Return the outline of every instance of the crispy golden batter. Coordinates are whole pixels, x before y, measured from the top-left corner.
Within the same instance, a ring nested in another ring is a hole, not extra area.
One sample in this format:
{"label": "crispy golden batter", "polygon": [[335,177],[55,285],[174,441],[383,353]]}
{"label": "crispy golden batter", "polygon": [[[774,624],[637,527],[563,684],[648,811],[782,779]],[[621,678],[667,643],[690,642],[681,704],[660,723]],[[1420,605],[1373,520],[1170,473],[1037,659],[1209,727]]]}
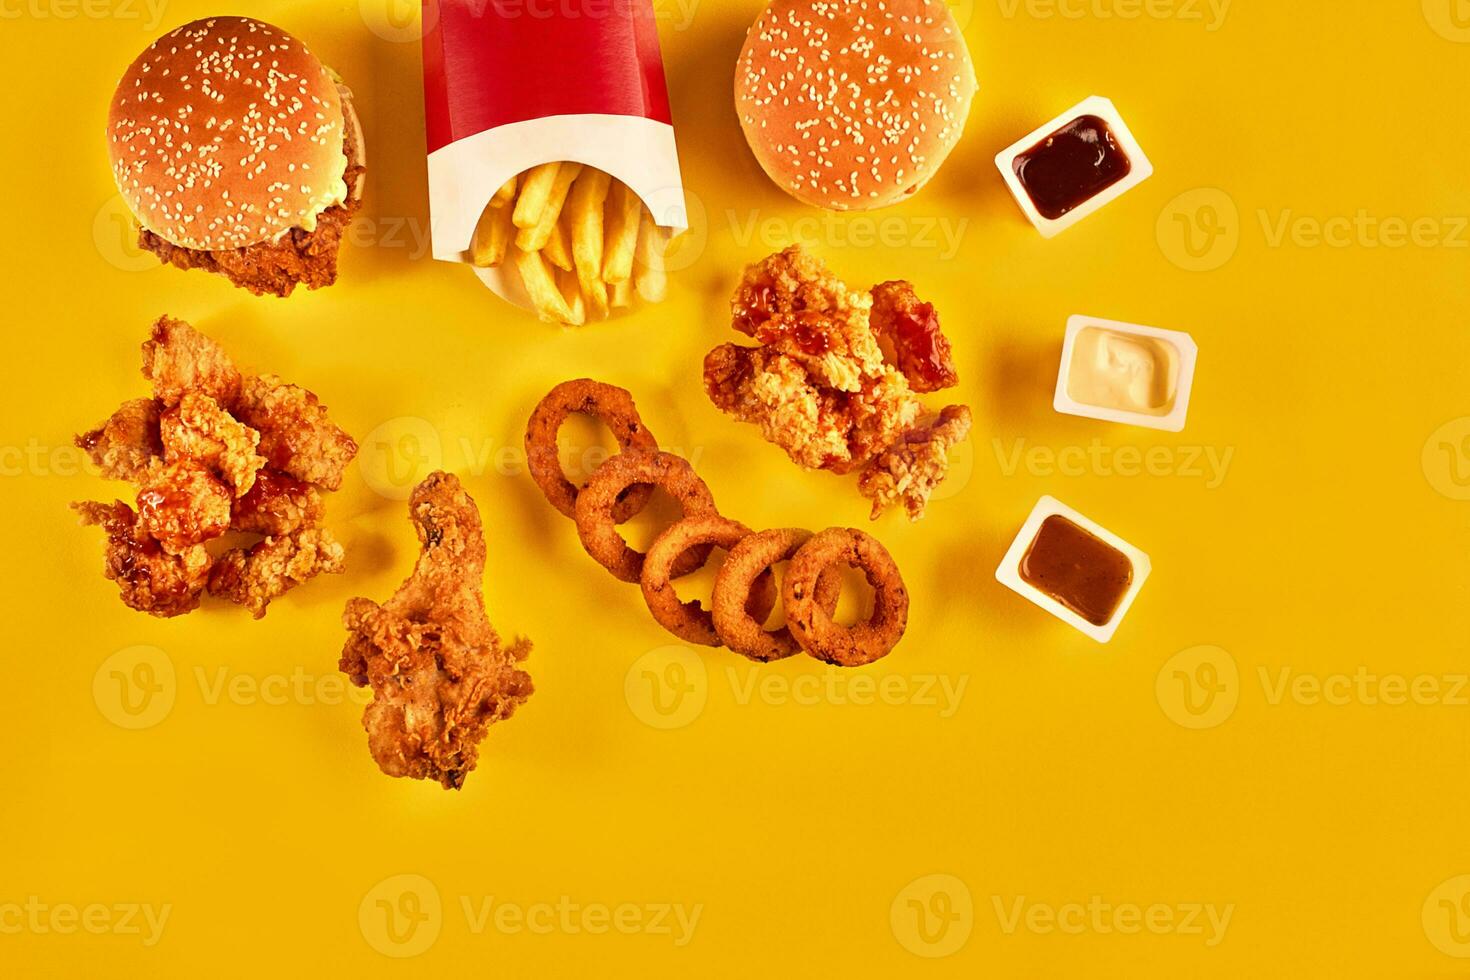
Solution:
{"label": "crispy golden batter", "polygon": [[101,526],[108,537],[104,573],[107,579],[118,583],[123,603],[135,610],[164,618],[188,613],[197,607],[208,578],[211,562],[208,552],[201,546],[190,547],[171,555],[138,527],[137,517],[127,504],[118,501],[110,505],[96,502],[73,503],[72,507],[79,515],[84,526]]}
{"label": "crispy golden batter", "polygon": [[873,501],[872,519],[877,519],[889,506],[901,501],[911,521],[922,519],[932,492],[946,477],[949,465],[948,454],[950,448],[967,438],[971,428],[971,413],[967,406],[951,406],[944,409],[937,418],[908,432],[900,442],[878,456],[859,477],[859,492]]}
{"label": "crispy golden batter", "polygon": [[860,392],[864,380],[883,373],[883,354],[868,323],[873,300],[867,293],[851,290],[816,259],[795,245],[747,268],[732,303],[733,327],[757,339],[767,349],[797,362],[821,385],[843,392]]}
{"label": "crispy golden batter", "polygon": [[324,516],[324,505],[321,493],[313,487],[275,470],[263,469],[258,473],[250,491],[235,501],[232,511],[231,530],[270,536],[286,534],[304,528],[319,526]]}
{"label": "crispy golden batter", "polygon": [[269,375],[246,378],[234,411],[239,419],[260,432],[259,450],[270,466],[302,481],[327,490],[339,489],[344,471],[359,449],[353,439],[329,420],[326,409],[313,393]]}
{"label": "crispy golden batter", "polygon": [[163,316],[154,323],[150,339],[142,345],[143,373],[153,384],[155,397],[167,407],[176,405],[186,392],[193,391],[207,395],[223,406],[232,407],[241,388],[241,375],[231,359],[217,343],[201,334],[186,322]]}
{"label": "crispy golden batter", "polygon": [[146,473],[152,461],[162,456],[163,448],[160,432],[160,404],[152,399],[137,399],[125,403],[95,430],[77,436],[74,443],[84,450],[105,478],[134,481]]}
{"label": "crispy golden batter", "polygon": [[481,587],[487,553],[480,518],[474,503],[454,476],[437,471],[413,490],[409,513],[423,550],[412,576],[381,606],[365,598],[352,598],[344,611],[344,624],[350,632],[339,666],[358,686],[371,686],[375,697],[362,716],[371,753],[384,773],[393,776],[438,780],[446,789],[458,789],[478,761],[479,745],[490,724],[509,717],[533,692],[532,680],[517,664],[529,654],[530,644],[522,639],[506,648],[486,617]]}
{"label": "crispy golden batter", "polygon": [[725,344],[710,352],[704,363],[704,386],[715,406],[739,419],[759,426],[766,439],[783,449],[800,466],[843,474],[868,466],[862,491],[875,500],[874,517],[902,497],[912,517],[920,514],[947,466],[945,450],[969,430],[967,409],[961,433],[957,417],[940,428],[912,432],[923,409],[915,393],[935,391],[958,383],[952,352],[932,305],[921,302],[908,282],[892,281],[875,286],[871,294],[850,289],[816,259],[794,245],[747,268],[732,300],[733,327],[761,342],[759,348]]}
{"label": "crispy golden batter", "polygon": [[959,380],[949,339],[943,334],[935,307],[919,299],[910,283],[903,281],[891,281],[874,286],[870,323],[886,360],[900,371],[915,392],[930,393],[956,386]]}
{"label": "crispy golden batter", "polygon": [[247,607],[256,619],[264,617],[269,602],[321,573],[339,574],[344,566],[344,550],[328,530],[317,528],[308,528],[280,536],[268,536],[249,549],[233,549],[225,553],[215,564],[208,581],[209,593]]}
{"label": "crispy golden batter", "polygon": [[207,467],[232,487],[234,497],[239,498],[250,490],[265,460],[256,451],[260,438],[259,433],[233,418],[210,396],[192,391],[184,394],[177,405],[162,415],[160,427],[165,458],[171,462],[183,459],[192,459]]}
{"label": "crispy golden batter", "polygon": [[[314,394],[273,377],[243,377],[224,350],[186,323],[163,316],[154,325],[143,350],[143,374],[153,382],[155,398],[130,401],[97,429],[76,438],[105,476],[129,479],[138,485],[137,512],[126,505],[77,504],[84,523],[102,525],[108,533],[106,576],[117,582],[127,605],[158,615],[177,615],[195,608],[204,589],[249,607],[258,619],[272,600],[317,574],[342,570],[343,548],[319,526],[325,513],[320,487],[335,488],[358,448],[350,437],[330,422]],[[264,536],[252,547],[238,547],[215,560],[203,545],[229,531]]]}
{"label": "crispy golden batter", "polygon": [[227,488],[201,464],[191,459],[183,459],[169,463],[155,463],[140,483],[138,499],[138,532],[156,541],[168,552],[177,553],[220,536],[229,529],[232,497]]}
{"label": "crispy golden batter", "polygon": [[919,417],[920,405],[901,374],[885,362],[869,323],[871,297],[849,289],[814,258],[795,245],[748,268],[731,304],[735,328],[762,341],[757,349],[725,345],[711,352],[705,363],[705,389],[718,407],[742,420],[759,425],[765,437],[804,467],[845,473],[865,464],[873,455],[890,444]]}

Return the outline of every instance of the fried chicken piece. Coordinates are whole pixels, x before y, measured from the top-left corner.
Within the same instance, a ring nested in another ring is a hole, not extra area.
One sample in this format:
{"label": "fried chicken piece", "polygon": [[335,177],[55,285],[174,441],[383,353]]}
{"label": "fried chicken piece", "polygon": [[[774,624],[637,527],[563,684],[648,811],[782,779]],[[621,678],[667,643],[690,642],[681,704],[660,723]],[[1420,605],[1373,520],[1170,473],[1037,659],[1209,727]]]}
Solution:
{"label": "fried chicken piece", "polygon": [[265,460],[256,451],[260,438],[259,433],[233,418],[211,396],[191,391],[184,394],[177,405],[162,415],[160,426],[165,459],[172,462],[184,459],[192,459],[209,468],[231,486],[235,497],[242,497],[250,490]]}
{"label": "fried chicken piece", "polygon": [[819,260],[794,245],[747,268],[731,304],[734,328],[757,339],[766,348],[795,360],[824,385],[840,391],[860,391],[863,379],[882,372],[883,355],[869,326],[870,296],[850,289]]}
{"label": "fried chicken piece", "polygon": [[732,326],[762,343],[755,349],[727,343],[710,352],[704,363],[704,384],[709,397],[721,410],[760,427],[766,439],[783,449],[800,466],[843,474],[866,467],[859,486],[874,502],[874,517],[900,499],[915,520],[922,515],[931,493],[947,472],[947,448],[969,433],[969,412],[961,407],[945,410],[938,422],[915,429],[922,407],[915,392],[933,392],[959,383],[952,352],[932,305],[921,301],[907,281],[884,282],[868,293],[850,289],[819,261],[796,245],[747,267],[732,300]]}
{"label": "fried chicken piece", "polygon": [[132,609],[164,618],[185,614],[196,608],[207,583],[212,561],[204,547],[198,545],[186,548],[177,553],[169,553],[143,531],[132,508],[119,500],[110,505],[97,502],[74,503],[72,507],[79,515],[84,526],[101,526],[108,536],[104,572],[106,579],[117,582],[123,602]]}
{"label": "fried chicken piece", "polygon": [[228,489],[200,463],[190,458],[167,463],[155,463],[144,477],[138,493],[138,525],[141,532],[159,543],[165,551],[176,554],[224,534],[230,527],[232,497]]}
{"label": "fried chicken piece", "polygon": [[345,469],[356,456],[358,446],[350,436],[331,422],[315,394],[271,375],[245,378],[234,412],[237,418],[260,433],[259,451],[271,467],[302,481],[327,490],[339,489]]}
{"label": "fried chicken piece", "polygon": [[446,789],[458,789],[478,762],[479,746],[490,724],[509,717],[533,692],[531,677],[516,665],[529,654],[530,644],[522,639],[505,647],[486,616],[481,586],[487,551],[476,505],[453,475],[437,471],[413,490],[409,513],[423,550],[411,578],[382,606],[362,597],[349,600],[343,618],[350,635],[339,665],[358,687],[371,685],[375,697],[362,716],[371,753],[383,772],[391,776],[438,780]]}
{"label": "fried chicken piece", "polygon": [[874,454],[892,442],[917,419],[921,407],[898,376],[887,370],[875,377],[864,377],[857,392],[843,392],[815,383],[810,375],[797,361],[766,348],[748,348],[728,343],[712,351],[705,359],[705,388],[715,405],[743,421],[758,425],[766,439],[783,449],[797,465],[842,474],[864,464]]}
{"label": "fried chicken piece", "polygon": [[308,528],[278,536],[268,536],[247,550],[239,548],[228,551],[216,562],[208,581],[209,593],[249,608],[256,619],[264,617],[269,602],[319,574],[337,574],[343,570],[345,551],[326,529]]}
{"label": "fried chicken piece", "polygon": [[150,339],[142,345],[143,373],[153,384],[155,397],[168,409],[176,405],[186,392],[193,391],[207,395],[223,406],[232,407],[240,392],[241,375],[231,359],[217,343],[201,334],[187,322],[163,316],[154,323]]}
{"label": "fried chicken piece", "polygon": [[86,452],[105,478],[135,481],[146,473],[152,461],[164,455],[160,432],[160,404],[152,399],[138,399],[127,402],[96,429],[76,437],[75,444]]}
{"label": "fried chicken piece", "polygon": [[971,414],[968,406],[951,406],[944,409],[938,417],[909,431],[900,442],[877,457],[859,477],[859,491],[874,502],[870,519],[876,520],[890,506],[901,501],[912,522],[922,518],[931,495],[948,474],[949,449],[968,438],[971,427]]}
{"label": "fried chicken piece", "polygon": [[889,281],[874,287],[870,323],[886,361],[896,367],[916,393],[930,393],[956,386],[959,380],[949,339],[943,334],[934,305],[919,300],[911,284],[905,281]]}
{"label": "fried chicken piece", "polygon": [[231,530],[271,536],[284,535],[298,530],[319,526],[324,516],[324,505],[321,493],[315,488],[276,470],[262,469],[256,476],[250,491],[235,501],[232,509]]}
{"label": "fried chicken piece", "polygon": [[819,261],[795,245],[747,268],[732,301],[733,326],[762,342],[757,349],[724,344],[705,358],[705,389],[714,403],[726,412],[761,427],[762,433],[801,466],[844,474],[863,465],[898,438],[917,418],[921,407],[902,375],[887,363],[870,325],[872,298],[866,293],[849,289]]}

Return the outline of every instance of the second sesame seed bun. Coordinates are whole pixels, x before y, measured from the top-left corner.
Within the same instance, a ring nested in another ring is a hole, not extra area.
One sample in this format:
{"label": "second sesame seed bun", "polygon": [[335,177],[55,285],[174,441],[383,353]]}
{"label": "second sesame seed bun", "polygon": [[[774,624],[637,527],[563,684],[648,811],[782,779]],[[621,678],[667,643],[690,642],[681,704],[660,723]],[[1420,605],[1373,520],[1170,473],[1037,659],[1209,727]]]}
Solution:
{"label": "second sesame seed bun", "polygon": [[915,193],[936,173],[961,136],[977,85],[968,49],[946,3],[933,0],[774,0],[751,28],[738,61],[735,83],[735,103],[744,133],[758,161],[772,180],[800,201],[829,210],[870,210],[893,204]]}
{"label": "second sesame seed bun", "polygon": [[156,41],[135,60],[119,82],[111,104],[108,126],[109,154],[119,190],[141,224],[175,246],[197,250],[237,249],[276,239],[296,227],[313,227],[316,215],[348,198],[344,180],[348,118],[337,82],[304,44],[279,28],[245,17],[214,17],[186,24]]}

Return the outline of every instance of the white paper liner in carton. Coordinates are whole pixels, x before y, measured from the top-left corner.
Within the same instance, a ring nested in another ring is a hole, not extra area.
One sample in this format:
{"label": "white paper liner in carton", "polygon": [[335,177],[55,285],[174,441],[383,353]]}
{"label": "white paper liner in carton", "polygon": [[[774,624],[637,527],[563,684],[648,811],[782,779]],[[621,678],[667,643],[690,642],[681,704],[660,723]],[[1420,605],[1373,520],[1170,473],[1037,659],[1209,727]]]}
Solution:
{"label": "white paper liner in carton", "polygon": [[[567,161],[598,168],[624,183],[642,199],[656,223],[671,236],[688,228],[687,211],[651,0],[568,0],[556,6],[554,16],[530,16],[523,7],[486,0],[424,0],[424,67],[432,246],[435,259],[466,263],[476,224],[491,197],[507,180],[539,164]],[[498,268],[475,268],[482,281],[505,300],[531,309],[529,297],[515,272]]]}

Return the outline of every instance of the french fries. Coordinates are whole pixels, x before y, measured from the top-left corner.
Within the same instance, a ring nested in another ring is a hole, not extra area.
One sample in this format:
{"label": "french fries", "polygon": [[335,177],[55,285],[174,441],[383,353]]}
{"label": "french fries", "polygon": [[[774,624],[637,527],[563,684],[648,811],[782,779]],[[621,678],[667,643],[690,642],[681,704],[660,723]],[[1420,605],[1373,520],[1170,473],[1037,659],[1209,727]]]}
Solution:
{"label": "french fries", "polygon": [[572,183],[582,168],[580,164],[562,162],[559,166],[550,188],[533,224],[528,227],[518,224],[522,217],[519,201],[516,212],[517,227],[521,229],[516,236],[517,247],[524,251],[538,251],[545,248],[556,227]]}
{"label": "french fries", "polygon": [[647,303],[660,303],[666,297],[667,283],[664,259],[666,244],[664,233],[654,222],[650,213],[644,209],[639,228],[635,256],[634,286],[639,296]]}
{"label": "french fries", "polygon": [[476,227],[471,248],[472,261],[476,266],[489,267],[497,266],[504,261],[512,238],[513,228],[511,208],[508,203],[498,205],[492,200],[483,213]]}
{"label": "french fries", "polygon": [[626,280],[631,276],[642,209],[641,201],[631,189],[619,182],[610,190],[608,205],[606,245],[602,278],[607,282],[615,284]]}
{"label": "french fries", "polygon": [[538,165],[507,181],[497,190],[477,222],[469,254],[474,266],[515,268],[538,315],[543,321],[574,325],[607,318],[613,311],[630,308],[636,296],[649,303],[662,302],[668,290],[664,259],[669,239],[632,189],[599,170],[570,161]]}

